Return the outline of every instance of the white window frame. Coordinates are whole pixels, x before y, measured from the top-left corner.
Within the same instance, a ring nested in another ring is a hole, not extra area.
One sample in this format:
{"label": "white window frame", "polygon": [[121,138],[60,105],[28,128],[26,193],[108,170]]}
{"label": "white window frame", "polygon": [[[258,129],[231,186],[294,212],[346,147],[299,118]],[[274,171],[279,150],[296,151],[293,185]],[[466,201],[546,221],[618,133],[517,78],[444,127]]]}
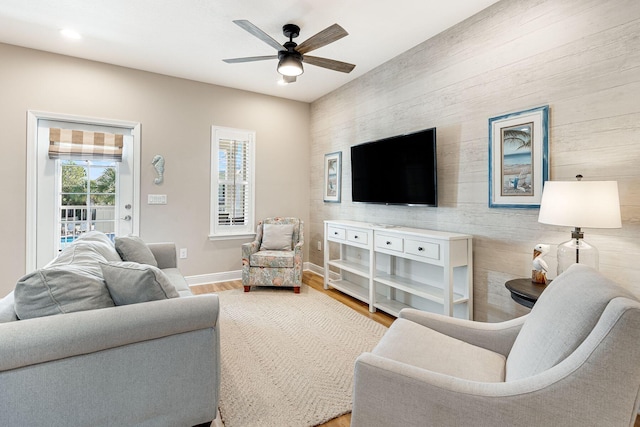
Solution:
{"label": "white window frame", "polygon": [[[216,240],[237,239],[251,237],[255,236],[255,228],[254,224],[255,212],[255,131],[216,126],[212,126],[211,137],[211,171],[210,194],[210,226],[209,239]],[[225,140],[244,141],[248,142],[248,161],[246,162],[248,181],[248,190],[249,194],[245,210],[245,218],[244,225],[224,224],[220,224],[219,217],[219,208],[218,191],[220,183],[219,176],[220,166],[219,159],[220,141]]]}

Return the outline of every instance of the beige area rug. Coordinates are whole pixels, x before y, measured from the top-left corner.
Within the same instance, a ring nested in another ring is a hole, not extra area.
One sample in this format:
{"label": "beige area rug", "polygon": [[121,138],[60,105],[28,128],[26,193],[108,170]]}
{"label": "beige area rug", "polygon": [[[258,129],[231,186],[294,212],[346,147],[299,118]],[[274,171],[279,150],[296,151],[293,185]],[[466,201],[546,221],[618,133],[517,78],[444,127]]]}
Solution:
{"label": "beige area rug", "polygon": [[220,398],[220,411],[225,427],[296,427],[315,426],[351,411],[351,402],[354,362],[358,355],[373,348],[378,342],[387,328],[360,314],[328,296],[303,284],[299,295],[288,289],[254,288],[247,294],[242,289],[220,292],[220,317],[222,372]]}

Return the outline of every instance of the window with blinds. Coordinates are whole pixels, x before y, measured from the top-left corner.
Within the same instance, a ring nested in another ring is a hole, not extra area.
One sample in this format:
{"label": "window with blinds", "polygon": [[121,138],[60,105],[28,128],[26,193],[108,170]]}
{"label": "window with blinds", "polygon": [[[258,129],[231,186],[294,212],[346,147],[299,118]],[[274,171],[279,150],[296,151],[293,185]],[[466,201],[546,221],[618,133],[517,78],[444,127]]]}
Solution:
{"label": "window with blinds", "polygon": [[212,131],[212,146],[211,213],[210,238],[243,237],[253,233],[254,203],[254,150],[255,132],[213,126]]}

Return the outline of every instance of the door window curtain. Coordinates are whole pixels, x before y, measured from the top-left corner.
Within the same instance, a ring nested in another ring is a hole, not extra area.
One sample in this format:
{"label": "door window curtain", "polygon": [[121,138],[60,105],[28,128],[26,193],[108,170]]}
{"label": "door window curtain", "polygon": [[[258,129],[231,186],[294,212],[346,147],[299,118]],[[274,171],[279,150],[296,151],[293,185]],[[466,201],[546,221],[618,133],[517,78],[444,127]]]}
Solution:
{"label": "door window curtain", "polygon": [[122,161],[123,149],[123,134],[118,134],[55,128],[49,128],[49,139],[50,143],[48,153],[50,159],[93,160],[107,160]]}

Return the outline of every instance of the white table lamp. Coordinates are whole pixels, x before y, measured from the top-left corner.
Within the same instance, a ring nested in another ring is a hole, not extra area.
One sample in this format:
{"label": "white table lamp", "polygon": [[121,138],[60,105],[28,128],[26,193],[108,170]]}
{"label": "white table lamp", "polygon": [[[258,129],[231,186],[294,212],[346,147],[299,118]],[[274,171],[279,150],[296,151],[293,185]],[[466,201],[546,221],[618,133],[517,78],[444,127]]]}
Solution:
{"label": "white table lamp", "polygon": [[574,227],[571,236],[571,240],[558,245],[557,255],[558,259],[558,275],[565,271],[569,266],[575,263],[586,264],[598,270],[599,257],[597,249],[583,240],[584,234],[581,228],[621,228],[621,220],[617,181],[581,181],[582,175],[576,175],[577,181],[546,181],[543,190],[538,221],[545,224]]}

